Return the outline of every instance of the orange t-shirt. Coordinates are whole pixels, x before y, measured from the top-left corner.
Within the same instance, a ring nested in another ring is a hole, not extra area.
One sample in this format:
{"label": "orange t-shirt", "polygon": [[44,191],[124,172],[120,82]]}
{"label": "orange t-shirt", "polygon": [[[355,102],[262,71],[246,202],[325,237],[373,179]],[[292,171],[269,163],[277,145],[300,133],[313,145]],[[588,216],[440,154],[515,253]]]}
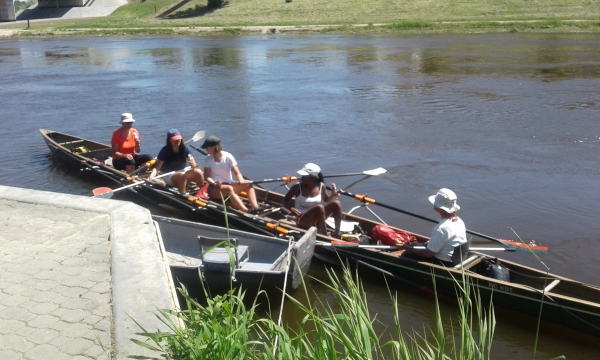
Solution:
{"label": "orange t-shirt", "polygon": [[[139,132],[135,129],[131,128],[129,133],[128,140],[123,135],[121,129],[117,129],[112,135],[111,144],[117,144],[118,146],[117,151],[124,154],[128,154],[135,155],[135,135],[139,136]],[[114,156],[113,159],[117,159]]]}

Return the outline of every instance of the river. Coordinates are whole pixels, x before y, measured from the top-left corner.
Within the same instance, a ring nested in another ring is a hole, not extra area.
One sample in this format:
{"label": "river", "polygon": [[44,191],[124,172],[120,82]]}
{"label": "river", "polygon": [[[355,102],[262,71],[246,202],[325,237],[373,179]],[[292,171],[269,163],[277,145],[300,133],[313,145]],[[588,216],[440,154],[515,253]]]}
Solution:
{"label": "river", "polygon": [[[349,189],[411,212],[437,218],[426,198],[445,186],[457,192],[460,214],[469,229],[501,238],[532,240],[551,249],[540,257],[552,272],[599,286],[598,259],[600,255],[600,40],[595,34],[469,34],[465,35],[277,35],[225,37],[116,37],[0,40],[0,119],[4,139],[0,145],[4,165],[0,169],[0,184],[87,196],[98,184],[84,174],[52,161],[38,129],[43,127],[108,143],[122,112],[133,112],[144,153],[157,154],[170,128],[176,127],[187,138],[199,130],[221,137],[225,149],[235,154],[243,174],[252,179],[272,178],[294,173],[309,161],[319,164],[325,174],[351,173],[384,166],[388,173],[358,182]],[[495,359],[531,359],[536,329],[522,316],[500,308],[493,352]],[[600,355],[596,341],[569,329],[544,327],[538,344],[538,359],[564,355],[568,358],[588,358]],[[432,300],[400,284],[390,283],[393,292],[397,291],[403,325],[420,329],[431,322]],[[384,282],[370,281],[376,275],[369,275],[366,285],[372,309],[385,326],[393,327],[388,292]],[[433,224],[375,206],[370,207],[387,222],[423,234],[429,234]],[[501,255],[508,259],[541,269],[539,261],[525,251]],[[313,281],[314,296],[327,300],[329,293]],[[345,188],[360,178],[338,178],[337,187]],[[340,199],[346,211],[360,204],[349,198]],[[323,277],[323,265],[316,262],[310,272]],[[366,209],[357,209],[356,213],[370,218]],[[452,313],[454,305],[442,305],[443,310]],[[275,183],[270,188],[282,192],[286,189]]]}

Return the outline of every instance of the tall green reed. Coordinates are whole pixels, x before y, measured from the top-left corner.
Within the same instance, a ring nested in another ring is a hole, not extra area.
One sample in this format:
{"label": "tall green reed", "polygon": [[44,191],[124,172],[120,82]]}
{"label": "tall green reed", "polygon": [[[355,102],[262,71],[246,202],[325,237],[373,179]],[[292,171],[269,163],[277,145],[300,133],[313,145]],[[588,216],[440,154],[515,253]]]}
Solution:
{"label": "tall green reed", "polygon": [[[366,293],[357,272],[353,273],[348,266],[344,266],[340,276],[332,270],[327,270],[328,282],[319,281],[329,289],[334,296],[334,304],[324,302],[318,298],[313,304],[308,295],[309,291],[304,282],[302,289],[307,296],[305,302],[288,296],[289,302],[305,315],[298,325],[282,327],[269,318],[259,318],[256,312],[257,302],[248,307],[244,305],[244,292],[231,290],[224,295],[207,299],[207,305],[203,306],[189,296],[184,286],[180,289],[188,309],[180,311],[159,310],[157,315],[168,328],[167,332],[149,332],[143,329],[139,335],[146,338],[146,342],[136,341],[138,345],[156,351],[161,358],[176,359],[386,359],[489,359],[495,324],[492,304],[485,310],[478,294],[472,292],[468,277],[456,282],[460,315],[457,320],[460,334],[455,334],[452,329],[448,337],[436,296],[435,304],[436,322],[433,329],[420,333],[414,330],[406,333],[400,323],[399,298],[389,293],[395,316],[395,338],[387,340],[375,330],[376,315],[370,315]],[[452,344],[450,348],[445,347],[449,338]],[[183,321],[187,326],[181,327],[177,320]],[[280,340],[275,348],[275,337]]]}

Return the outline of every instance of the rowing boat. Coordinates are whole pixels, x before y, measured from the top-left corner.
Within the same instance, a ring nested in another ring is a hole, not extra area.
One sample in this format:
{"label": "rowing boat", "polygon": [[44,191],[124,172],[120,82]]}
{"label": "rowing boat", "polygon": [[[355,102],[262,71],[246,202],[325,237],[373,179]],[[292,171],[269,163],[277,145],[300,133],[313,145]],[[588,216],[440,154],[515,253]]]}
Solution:
{"label": "rowing boat", "polygon": [[202,222],[209,222],[223,226],[227,223],[232,227],[265,235],[272,235],[273,231],[260,220],[252,222],[244,218],[248,215],[234,209],[227,208],[227,222],[225,218],[224,206],[217,202],[199,198],[191,195],[179,193],[176,189],[157,182],[144,182],[150,172],[144,172],[131,176],[112,167],[111,156],[111,146],[80,137],[46,129],[39,129],[45,142],[49,148],[53,157],[87,171],[120,187],[129,186],[128,190],[163,208],[188,212],[193,219]]}
{"label": "rowing boat", "polygon": [[[298,288],[310,265],[314,249],[316,228],[312,228],[297,241],[269,236],[259,235],[247,232],[211,225],[158,216],[152,216],[163,245],[173,278],[191,290],[201,288],[200,281],[204,281],[209,291],[213,294],[240,287],[255,294],[260,290],[270,291],[284,289],[289,292]],[[224,244],[233,244],[229,252]]]}
{"label": "rowing boat", "polygon": [[[541,317],[545,320],[595,335],[600,335],[600,287],[594,286],[518,264],[479,252],[469,251],[461,261],[451,268],[416,259],[395,249],[384,250],[374,246],[362,246],[358,243],[332,245],[334,239],[318,234],[318,240],[325,240],[321,244],[317,244],[315,255],[326,261],[344,259],[380,271],[405,283],[432,291],[434,282],[438,293],[452,296],[456,295],[456,282],[469,282],[477,289],[483,301],[493,301],[494,305],[503,307],[529,314],[537,314],[542,308]],[[366,243],[373,243],[370,239],[371,229],[380,223],[348,213],[343,213],[343,222],[350,238],[356,237]],[[279,212],[271,212],[261,218],[268,223],[275,223],[287,233],[303,233],[302,229],[298,228],[292,218]],[[282,203],[284,195],[262,189],[256,189],[257,197],[261,202],[275,206]],[[425,236],[409,232],[422,242],[429,240]],[[390,226],[394,230],[407,232],[402,229]]]}
{"label": "rowing boat", "polygon": [[[600,335],[600,288],[517,264],[506,260],[496,261],[494,257],[471,251],[460,264],[453,268],[447,268],[430,263],[409,258],[399,251],[388,251],[357,246],[316,246],[315,255],[325,259],[334,259],[340,257],[374,268],[409,283],[430,289],[435,278],[436,289],[441,293],[455,294],[455,280],[462,281],[462,274],[478,289],[483,300],[493,300],[493,304],[527,313],[538,313],[541,307],[541,315],[544,319],[595,335]],[[246,214],[206,199],[179,193],[174,189],[152,183],[144,183],[134,187],[135,191],[157,203],[165,202],[175,208],[189,210],[199,215],[199,221],[213,221],[218,224],[224,223],[226,209],[230,226],[258,233],[293,237],[299,240],[307,231],[297,227],[293,218],[279,210],[285,195],[255,187],[261,210],[256,214]],[[133,184],[141,178],[134,178],[109,166],[104,161],[110,154],[110,146],[64,134],[40,129],[52,153],[121,185]],[[361,243],[371,243],[370,238],[371,231],[379,222],[347,213],[343,213],[344,235]],[[420,241],[428,241],[426,236],[390,226],[393,230],[409,232]],[[317,240],[330,244],[335,239],[318,233]],[[494,275],[499,266],[509,275],[499,278]],[[86,152],[77,151],[81,147],[85,148]]]}

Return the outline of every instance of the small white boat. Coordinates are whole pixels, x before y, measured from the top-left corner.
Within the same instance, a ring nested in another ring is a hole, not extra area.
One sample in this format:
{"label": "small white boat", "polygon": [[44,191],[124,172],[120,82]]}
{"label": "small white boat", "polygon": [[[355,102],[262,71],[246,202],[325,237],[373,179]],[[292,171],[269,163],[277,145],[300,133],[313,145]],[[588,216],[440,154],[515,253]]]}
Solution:
{"label": "small white boat", "polygon": [[192,294],[192,287],[200,285],[200,281],[204,281],[211,293],[221,293],[232,287],[236,288],[240,286],[254,294],[259,290],[271,291],[277,289],[291,291],[301,286],[301,277],[307,273],[313,255],[317,230],[313,227],[297,241],[279,237],[259,235],[217,226],[158,216],[153,216],[158,235],[162,240],[174,281],[185,285]]}

